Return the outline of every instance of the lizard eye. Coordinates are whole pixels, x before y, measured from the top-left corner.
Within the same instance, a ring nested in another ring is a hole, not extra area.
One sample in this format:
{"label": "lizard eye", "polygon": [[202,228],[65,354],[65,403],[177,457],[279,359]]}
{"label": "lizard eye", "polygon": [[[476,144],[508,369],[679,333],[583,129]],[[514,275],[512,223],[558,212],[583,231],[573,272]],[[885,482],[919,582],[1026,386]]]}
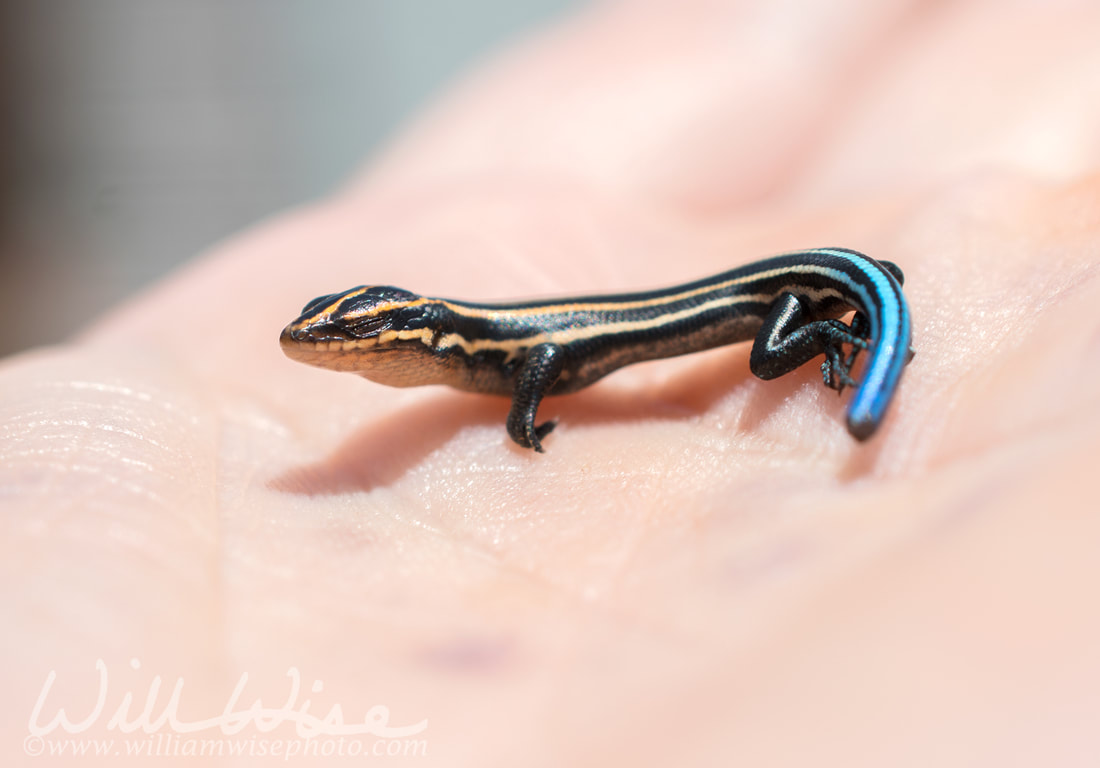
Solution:
{"label": "lizard eye", "polygon": [[392,323],[387,316],[376,314],[370,314],[343,320],[341,324],[348,334],[361,338],[374,336],[391,327]]}

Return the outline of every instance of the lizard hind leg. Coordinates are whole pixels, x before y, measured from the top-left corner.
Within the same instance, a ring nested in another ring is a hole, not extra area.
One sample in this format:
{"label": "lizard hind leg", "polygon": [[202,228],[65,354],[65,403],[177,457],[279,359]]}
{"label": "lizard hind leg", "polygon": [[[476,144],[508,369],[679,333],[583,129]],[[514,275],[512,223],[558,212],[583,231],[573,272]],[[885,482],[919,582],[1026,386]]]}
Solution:
{"label": "lizard hind leg", "polygon": [[[837,320],[809,320],[805,308],[796,295],[786,293],[776,299],[755,339],[750,356],[750,369],[758,378],[771,379],[786,374],[822,353],[827,357],[821,368],[825,385],[841,392],[845,386],[855,386],[850,374],[858,352],[869,345],[863,335],[867,332],[866,319],[858,312],[851,327]],[[846,356],[842,348],[847,343],[852,349]]]}

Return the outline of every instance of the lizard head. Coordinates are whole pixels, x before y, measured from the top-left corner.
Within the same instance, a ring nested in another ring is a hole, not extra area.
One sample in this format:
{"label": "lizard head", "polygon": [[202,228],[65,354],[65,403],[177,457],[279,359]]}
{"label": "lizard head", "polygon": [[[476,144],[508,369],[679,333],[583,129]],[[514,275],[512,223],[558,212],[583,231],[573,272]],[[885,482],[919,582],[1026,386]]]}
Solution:
{"label": "lizard head", "polygon": [[280,336],[280,344],[285,354],[293,360],[332,370],[354,372],[370,379],[395,386],[419,385],[425,355],[431,356],[434,339],[440,328],[439,316],[443,309],[439,303],[402,289],[389,286],[360,286],[344,292],[315,298],[304,306],[299,317],[284,328]]}

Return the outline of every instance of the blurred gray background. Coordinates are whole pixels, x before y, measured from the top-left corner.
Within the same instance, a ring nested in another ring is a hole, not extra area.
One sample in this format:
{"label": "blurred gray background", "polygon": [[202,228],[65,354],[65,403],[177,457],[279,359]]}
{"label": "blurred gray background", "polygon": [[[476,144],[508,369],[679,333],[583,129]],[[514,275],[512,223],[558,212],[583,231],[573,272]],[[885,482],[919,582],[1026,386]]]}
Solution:
{"label": "blurred gray background", "polygon": [[322,195],[347,178],[374,149],[436,92],[471,64],[515,36],[560,15],[579,0],[0,0],[0,355],[62,339],[107,308],[220,239],[268,215]]}

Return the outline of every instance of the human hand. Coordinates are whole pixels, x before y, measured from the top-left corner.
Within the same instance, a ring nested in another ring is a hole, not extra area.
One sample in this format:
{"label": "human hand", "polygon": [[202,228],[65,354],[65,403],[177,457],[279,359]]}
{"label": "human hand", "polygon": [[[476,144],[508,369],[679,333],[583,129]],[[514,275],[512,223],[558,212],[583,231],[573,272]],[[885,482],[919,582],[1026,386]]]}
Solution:
{"label": "human hand", "polygon": [[[141,703],[154,677],[183,683],[181,720],[219,715],[242,672],[249,678],[242,704],[286,700],[288,666],[299,670],[314,714],[339,704],[349,722],[381,703],[395,726],[429,720],[420,738],[438,764],[1030,764],[1087,762],[1100,748],[1090,730],[1100,686],[1097,505],[1090,487],[1098,452],[1100,197],[1097,10],[1089,7],[861,2],[816,9],[804,3],[624,3],[599,6],[501,58],[413,128],[371,171],[337,196],[229,242],[64,345],[10,359],[0,369],[9,689],[6,743],[16,745],[48,671],[58,671],[44,711],[88,712],[101,686],[94,660],[110,669],[109,713],[128,690]],[[290,363],[278,351],[278,331],[312,297],[367,282],[474,300],[656,287],[709,274],[777,252],[821,245],[851,246],[904,268],[917,350],[888,421],[867,445],[844,431],[845,401],[823,387],[815,365],[768,383],[750,377],[747,345],[625,369],[580,394],[544,402],[540,415],[561,418],[543,456],[513,446],[503,430],[507,401],[437,389],[395,390]]]}

